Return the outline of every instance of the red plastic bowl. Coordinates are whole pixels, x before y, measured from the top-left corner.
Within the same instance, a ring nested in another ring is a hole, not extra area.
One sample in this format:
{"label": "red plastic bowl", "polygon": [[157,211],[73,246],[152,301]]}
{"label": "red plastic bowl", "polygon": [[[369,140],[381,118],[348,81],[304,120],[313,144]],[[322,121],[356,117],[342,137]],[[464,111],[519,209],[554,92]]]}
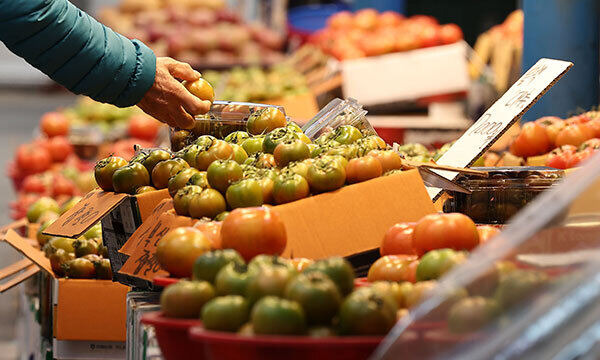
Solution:
{"label": "red plastic bowl", "polygon": [[367,359],[383,339],[383,337],[366,336],[315,338],[304,336],[243,336],[233,333],[207,331],[201,326],[197,326],[190,329],[190,336],[194,342],[203,345],[206,360],[232,360],[242,358],[246,360],[298,360],[321,359],[334,360],[338,359],[351,360]]}
{"label": "red plastic bowl", "polygon": [[368,281],[366,277],[360,277],[354,279],[354,284],[355,288],[367,287],[370,286],[371,283]]}
{"label": "red plastic bowl", "polygon": [[204,359],[203,351],[203,347],[196,342],[190,340],[188,335],[190,328],[201,324],[200,320],[190,319],[183,319],[169,318],[162,315],[162,312],[158,311],[156,312],[150,312],[142,316],[141,322],[154,327],[156,335],[163,357],[168,360],[193,359]]}
{"label": "red plastic bowl", "polygon": [[177,283],[180,279],[179,278],[165,277],[155,277],[153,280],[153,284],[157,286],[164,287]]}

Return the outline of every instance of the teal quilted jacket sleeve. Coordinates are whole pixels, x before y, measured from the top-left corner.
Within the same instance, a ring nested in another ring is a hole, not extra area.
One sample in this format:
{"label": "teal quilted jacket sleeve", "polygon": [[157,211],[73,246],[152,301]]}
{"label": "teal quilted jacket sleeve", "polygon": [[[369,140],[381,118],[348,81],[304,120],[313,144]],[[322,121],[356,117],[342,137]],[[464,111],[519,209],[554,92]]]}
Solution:
{"label": "teal quilted jacket sleeve", "polygon": [[75,93],[87,95],[100,102],[110,103],[122,107],[136,105],[154,82],[156,66],[156,58],[153,52],[140,41],[128,39],[101,24],[66,0],[0,0],[0,40],[13,52],[60,84]]}

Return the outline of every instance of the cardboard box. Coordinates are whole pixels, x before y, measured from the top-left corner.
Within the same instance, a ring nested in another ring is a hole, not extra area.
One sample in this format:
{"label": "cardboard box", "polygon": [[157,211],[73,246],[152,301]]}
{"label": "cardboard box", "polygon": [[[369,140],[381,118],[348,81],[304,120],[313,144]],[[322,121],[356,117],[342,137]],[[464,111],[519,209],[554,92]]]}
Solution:
{"label": "cardboard box", "polygon": [[421,49],[404,52],[344,61],[341,64],[343,78],[342,87],[344,95],[355,99],[363,105],[368,106],[383,104],[401,101],[408,101],[435,95],[463,92],[468,90],[470,83],[467,60],[467,45],[463,42],[453,44]]}
{"label": "cardboard box", "polygon": [[282,106],[285,110],[286,115],[290,117],[292,120],[300,125],[305,124],[317,114],[319,110],[315,95],[311,92],[306,92],[306,93],[279,99],[274,99],[265,101],[266,104]]}

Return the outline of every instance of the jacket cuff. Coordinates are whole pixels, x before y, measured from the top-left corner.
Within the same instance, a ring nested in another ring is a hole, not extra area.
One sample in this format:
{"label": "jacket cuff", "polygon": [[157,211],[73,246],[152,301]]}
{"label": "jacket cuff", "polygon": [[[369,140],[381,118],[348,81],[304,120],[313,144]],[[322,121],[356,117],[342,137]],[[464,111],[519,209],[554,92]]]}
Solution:
{"label": "jacket cuff", "polygon": [[136,65],[125,89],[113,104],[119,107],[127,107],[135,105],[140,102],[143,97],[153,84],[155,79],[156,71],[156,57],[152,50],[138,40],[131,40],[136,49]]}

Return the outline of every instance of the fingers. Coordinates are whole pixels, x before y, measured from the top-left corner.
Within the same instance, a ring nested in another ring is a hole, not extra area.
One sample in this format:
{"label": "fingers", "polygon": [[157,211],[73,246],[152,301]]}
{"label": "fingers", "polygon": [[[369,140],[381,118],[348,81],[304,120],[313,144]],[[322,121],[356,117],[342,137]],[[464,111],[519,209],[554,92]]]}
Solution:
{"label": "fingers", "polygon": [[182,129],[190,129],[194,127],[195,121],[192,115],[190,115],[181,105],[178,109],[174,109],[176,110],[171,114],[174,121],[177,123],[177,127],[178,127]]}
{"label": "fingers", "polygon": [[197,71],[193,70],[189,64],[170,59],[171,61],[166,62],[166,66],[170,74],[175,77],[183,80],[192,81],[198,80],[202,75]]}

